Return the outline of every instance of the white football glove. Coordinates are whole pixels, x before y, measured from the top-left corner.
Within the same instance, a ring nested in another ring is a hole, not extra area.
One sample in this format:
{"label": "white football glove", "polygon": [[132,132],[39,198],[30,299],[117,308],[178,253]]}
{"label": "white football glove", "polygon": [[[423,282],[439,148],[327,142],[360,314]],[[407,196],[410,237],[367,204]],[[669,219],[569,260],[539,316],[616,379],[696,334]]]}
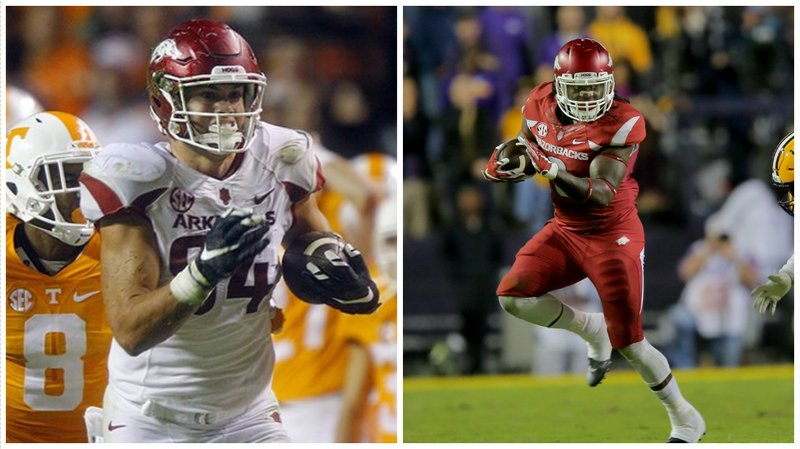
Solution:
{"label": "white football glove", "polygon": [[769,280],[765,283],[758,286],[752,290],[751,295],[754,299],[754,308],[758,310],[760,314],[765,314],[768,310],[774,315],[777,303],[788,293],[792,286],[792,277],[787,272],[779,271],[777,274],[768,276]]}

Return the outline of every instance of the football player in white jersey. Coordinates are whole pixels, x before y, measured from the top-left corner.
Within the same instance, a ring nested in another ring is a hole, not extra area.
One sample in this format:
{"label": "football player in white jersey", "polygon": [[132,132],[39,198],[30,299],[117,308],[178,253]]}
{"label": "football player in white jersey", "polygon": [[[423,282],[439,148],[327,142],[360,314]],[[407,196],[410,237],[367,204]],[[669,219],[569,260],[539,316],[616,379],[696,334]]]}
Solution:
{"label": "football player in white jersey", "polygon": [[[312,231],[329,231],[329,225],[317,207],[313,194],[325,182],[307,133],[259,122],[261,99],[266,80],[248,43],[227,25],[207,20],[191,20],[174,29],[152,51],[147,80],[152,115],[169,141],[156,144],[119,144],[107,146],[81,175],[81,205],[86,217],[96,223],[102,238],[101,260],[103,289],[114,339],[109,357],[109,382],[104,401],[105,442],[288,442],[270,382],[275,361],[270,333],[270,292],[280,276],[279,245],[287,245],[297,236]],[[341,262],[335,275],[317,281],[332,295],[331,305],[348,313],[371,313],[378,305],[377,289],[366,271]],[[371,295],[370,302],[355,302]]]}

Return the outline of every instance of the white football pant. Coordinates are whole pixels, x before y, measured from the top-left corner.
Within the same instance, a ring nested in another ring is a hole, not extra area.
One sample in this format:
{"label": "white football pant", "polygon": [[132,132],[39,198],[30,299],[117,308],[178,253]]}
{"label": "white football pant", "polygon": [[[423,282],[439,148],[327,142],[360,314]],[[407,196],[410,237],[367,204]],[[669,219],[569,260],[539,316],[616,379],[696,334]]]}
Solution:
{"label": "white football pant", "polygon": [[112,387],[108,386],[105,393],[103,409],[104,413],[103,426],[105,443],[256,443],[284,443],[291,442],[281,422],[279,410],[275,404],[267,401],[266,395],[262,395],[242,412],[230,417],[211,417],[207,414],[189,413],[166,409],[152,404],[139,406],[123,399],[114,392]]}

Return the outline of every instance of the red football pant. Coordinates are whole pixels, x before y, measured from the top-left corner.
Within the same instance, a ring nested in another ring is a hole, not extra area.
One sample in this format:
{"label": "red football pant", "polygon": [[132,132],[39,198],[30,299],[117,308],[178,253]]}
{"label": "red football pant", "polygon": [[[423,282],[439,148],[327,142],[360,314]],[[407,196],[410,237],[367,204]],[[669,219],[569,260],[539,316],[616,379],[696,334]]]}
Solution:
{"label": "red football pant", "polygon": [[565,230],[554,221],[550,221],[521,248],[510,271],[505,275],[497,289],[497,296],[526,297],[537,297],[557,289],[571,285],[588,276],[598,291],[610,338],[613,348],[620,349],[643,339],[641,312],[643,295],[644,230],[637,215],[611,230],[590,234],[581,234]]}

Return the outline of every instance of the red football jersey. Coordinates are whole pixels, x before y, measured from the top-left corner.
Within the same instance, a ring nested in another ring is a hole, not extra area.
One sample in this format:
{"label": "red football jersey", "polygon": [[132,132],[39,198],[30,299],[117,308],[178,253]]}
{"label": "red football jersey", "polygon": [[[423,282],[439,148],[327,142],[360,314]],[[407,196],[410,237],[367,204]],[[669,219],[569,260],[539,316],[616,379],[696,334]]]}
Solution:
{"label": "red football jersey", "polygon": [[630,177],[638,154],[638,145],[645,137],[645,121],[641,114],[630,104],[615,100],[610,110],[598,120],[591,122],[580,122],[564,125],[557,117],[557,105],[551,81],[538,86],[531,91],[523,109],[524,125],[550,160],[559,165],[559,169],[579,177],[588,177],[591,162],[604,148],[635,146],[628,163],[627,172],[611,204],[603,208],[590,206],[570,198],[551,182],[551,197],[554,203],[555,219],[567,229],[580,232],[587,232],[606,228],[612,224],[636,214],[636,199],[638,192],[638,183]]}

